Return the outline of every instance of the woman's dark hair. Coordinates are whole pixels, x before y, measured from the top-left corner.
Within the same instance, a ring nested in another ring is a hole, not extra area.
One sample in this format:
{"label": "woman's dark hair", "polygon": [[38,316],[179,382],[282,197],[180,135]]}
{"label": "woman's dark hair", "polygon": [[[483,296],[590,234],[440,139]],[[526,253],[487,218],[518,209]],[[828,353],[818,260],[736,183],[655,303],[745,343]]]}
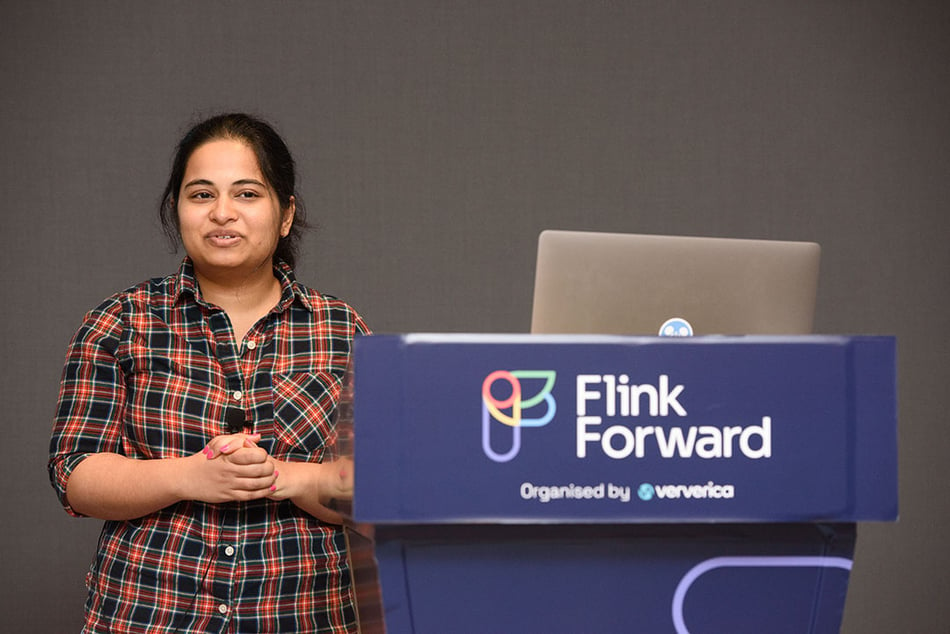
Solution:
{"label": "woman's dark hair", "polygon": [[279,134],[266,122],[251,115],[240,113],[230,113],[215,116],[194,125],[185,135],[178,144],[168,181],[160,203],[159,216],[162,227],[173,249],[177,249],[181,242],[179,219],[177,211],[177,201],[188,161],[195,150],[207,142],[222,139],[236,140],[247,144],[254,153],[265,181],[276,193],[281,211],[287,209],[293,196],[295,203],[295,217],[288,235],[279,239],[273,259],[275,263],[281,259],[293,268],[295,264],[299,240],[303,229],[307,226],[301,199],[296,193],[296,178],[295,163],[287,146]]}

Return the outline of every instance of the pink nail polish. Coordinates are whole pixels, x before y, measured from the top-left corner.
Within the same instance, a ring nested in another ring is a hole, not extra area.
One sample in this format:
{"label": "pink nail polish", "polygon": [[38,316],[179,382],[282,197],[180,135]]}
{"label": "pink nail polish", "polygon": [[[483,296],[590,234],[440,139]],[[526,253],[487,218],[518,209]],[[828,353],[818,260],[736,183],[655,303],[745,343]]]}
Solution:
{"label": "pink nail polish", "polygon": [[279,476],[279,470],[278,472],[275,468],[274,475],[275,478]]}
{"label": "pink nail polish", "polygon": [[207,457],[205,458],[209,459],[213,458],[214,453],[213,450],[208,447],[205,447],[202,451],[202,453]]}
{"label": "pink nail polish", "polygon": [[270,488],[271,493],[272,492],[276,491],[276,485],[272,485]]}
{"label": "pink nail polish", "polygon": [[227,445],[222,446],[220,450],[223,453],[227,452],[227,449],[228,451],[230,445],[229,444],[225,444]]}

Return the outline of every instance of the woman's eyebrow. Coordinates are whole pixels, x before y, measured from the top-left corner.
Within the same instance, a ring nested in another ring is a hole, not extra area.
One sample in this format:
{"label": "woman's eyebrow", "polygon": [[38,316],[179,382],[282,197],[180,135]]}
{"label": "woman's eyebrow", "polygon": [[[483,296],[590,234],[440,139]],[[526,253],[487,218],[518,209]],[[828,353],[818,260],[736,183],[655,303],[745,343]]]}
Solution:
{"label": "woman's eyebrow", "polygon": [[204,179],[194,179],[182,185],[182,188],[185,188],[197,185],[209,186],[213,186],[213,184],[210,180]]}
{"label": "woman's eyebrow", "polygon": [[[251,185],[255,185],[263,187],[266,187],[264,183],[259,180],[252,178],[238,179],[232,183],[232,186]],[[214,183],[210,180],[202,178],[194,179],[182,185],[183,188],[194,186],[214,186]]]}

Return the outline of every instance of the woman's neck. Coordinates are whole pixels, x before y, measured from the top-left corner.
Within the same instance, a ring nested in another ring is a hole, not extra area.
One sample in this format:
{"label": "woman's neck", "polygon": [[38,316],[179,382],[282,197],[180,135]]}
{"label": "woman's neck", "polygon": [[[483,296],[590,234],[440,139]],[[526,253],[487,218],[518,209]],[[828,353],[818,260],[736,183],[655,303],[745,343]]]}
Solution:
{"label": "woman's neck", "polygon": [[240,344],[249,329],[278,303],[281,295],[280,283],[274,275],[272,267],[268,265],[256,270],[249,275],[210,275],[196,269],[195,274],[204,300],[223,309],[228,315],[233,327],[236,343]]}

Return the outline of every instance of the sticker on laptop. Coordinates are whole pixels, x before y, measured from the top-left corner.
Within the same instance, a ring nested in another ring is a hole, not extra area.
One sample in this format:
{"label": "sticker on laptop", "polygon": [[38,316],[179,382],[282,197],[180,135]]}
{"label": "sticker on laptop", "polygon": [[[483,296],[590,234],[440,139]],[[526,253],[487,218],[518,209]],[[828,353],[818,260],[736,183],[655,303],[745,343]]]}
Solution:
{"label": "sticker on laptop", "polygon": [[672,337],[687,337],[693,335],[693,329],[691,325],[687,320],[677,317],[673,317],[664,322],[659,331],[659,336]]}

